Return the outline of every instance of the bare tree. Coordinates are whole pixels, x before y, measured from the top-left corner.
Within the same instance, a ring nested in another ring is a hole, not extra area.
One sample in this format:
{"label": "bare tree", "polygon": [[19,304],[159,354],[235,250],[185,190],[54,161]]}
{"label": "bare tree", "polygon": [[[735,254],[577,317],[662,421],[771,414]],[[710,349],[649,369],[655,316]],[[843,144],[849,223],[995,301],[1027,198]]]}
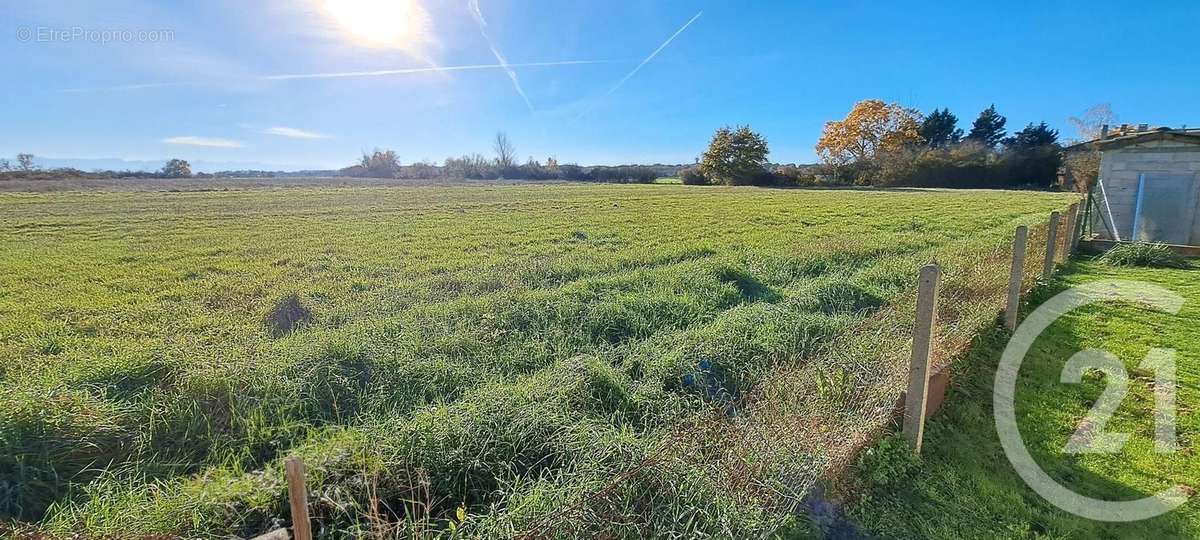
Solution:
{"label": "bare tree", "polygon": [[11,163],[6,159],[0,159],[0,172],[6,172],[12,170]]}
{"label": "bare tree", "polygon": [[19,170],[28,172],[34,170],[35,166],[33,162],[34,156],[28,153],[20,153],[16,155]]}
{"label": "bare tree", "polygon": [[513,166],[515,162],[515,149],[507,136],[505,132],[497,132],[494,143],[494,150],[496,154],[496,159],[498,167],[503,168],[507,168]]}
{"label": "bare tree", "polygon": [[[1063,163],[1063,168],[1066,175],[1067,183],[1072,189],[1086,193],[1099,177],[1100,160],[1100,152],[1092,146],[1075,148],[1065,153]],[[1068,122],[1076,129],[1080,138],[1079,142],[1091,141],[1101,138],[1104,125],[1114,125],[1119,120],[1109,104],[1098,104],[1087,109],[1078,117],[1073,116],[1068,118]]]}
{"label": "bare tree", "polygon": [[1085,111],[1078,117],[1073,116],[1068,118],[1068,122],[1075,128],[1081,138],[1081,141],[1087,141],[1099,139],[1104,125],[1111,125],[1116,123],[1117,117],[1109,104],[1099,104],[1091,107]]}

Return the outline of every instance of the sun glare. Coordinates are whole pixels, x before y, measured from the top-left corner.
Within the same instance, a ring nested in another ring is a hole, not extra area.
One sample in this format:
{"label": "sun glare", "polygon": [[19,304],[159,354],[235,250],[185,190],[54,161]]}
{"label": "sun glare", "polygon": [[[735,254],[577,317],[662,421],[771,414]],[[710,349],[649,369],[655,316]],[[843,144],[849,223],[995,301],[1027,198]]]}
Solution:
{"label": "sun glare", "polygon": [[417,0],[326,0],[325,5],[327,10],[340,25],[357,39],[370,45],[406,48],[417,48],[425,39],[425,27],[427,23],[427,15]]}

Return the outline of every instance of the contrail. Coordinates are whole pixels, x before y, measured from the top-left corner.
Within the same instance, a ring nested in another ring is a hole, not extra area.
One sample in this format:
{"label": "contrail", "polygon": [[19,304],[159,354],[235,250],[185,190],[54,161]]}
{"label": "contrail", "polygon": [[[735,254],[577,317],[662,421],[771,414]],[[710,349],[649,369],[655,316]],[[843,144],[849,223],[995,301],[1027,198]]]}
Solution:
{"label": "contrail", "polygon": [[494,56],[505,71],[510,79],[516,92],[520,95],[530,112],[534,112],[534,108],[521,86],[515,71],[512,70],[506,59],[499,51],[490,37],[486,30],[487,24],[479,7],[478,0],[468,0],[468,6],[479,27],[481,35],[483,36]]}
{"label": "contrail", "polygon": [[[618,63],[618,60],[568,60],[564,61],[531,62],[508,64],[479,64],[448,66],[433,66],[429,67],[366,71],[336,72],[266,75],[251,78],[258,81],[270,81],[372,77],[409,74],[487,70],[504,70],[508,71],[512,68],[584,65]],[[131,90],[204,84],[200,82],[162,82],[154,83],[133,84],[104,87],[71,88],[58,90],[59,92],[72,93]]]}
{"label": "contrail", "polygon": [[[663,50],[678,36],[684,31],[701,16],[703,12],[701,10],[684,24],[668,38],[657,48],[604,94],[601,99],[609,97],[619,89],[626,82],[639,72],[641,68],[651,61],[658,54]],[[576,121],[592,109],[590,107],[577,115]]]}

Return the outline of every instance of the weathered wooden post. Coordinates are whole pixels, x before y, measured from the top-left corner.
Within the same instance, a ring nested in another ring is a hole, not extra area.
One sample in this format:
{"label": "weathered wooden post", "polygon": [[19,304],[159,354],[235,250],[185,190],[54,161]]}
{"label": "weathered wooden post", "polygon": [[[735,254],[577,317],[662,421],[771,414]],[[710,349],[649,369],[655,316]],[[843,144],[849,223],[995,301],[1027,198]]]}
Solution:
{"label": "weathered wooden post", "polygon": [[1051,214],[1049,223],[1046,252],[1043,271],[1042,275],[1044,279],[1049,279],[1052,275],[1055,265],[1055,259],[1058,240],[1058,230],[1061,218],[1061,213],[1056,211]]}
{"label": "weathered wooden post", "polygon": [[1028,233],[1028,228],[1020,225],[1016,230],[1013,245],[1012,266],[1011,266],[1005,317],[1005,326],[1012,332],[1016,328],[1024,275],[1025,256]]}
{"label": "weathered wooden post", "polygon": [[913,446],[915,452],[919,453],[922,445],[925,419],[928,400],[932,340],[937,308],[937,299],[940,270],[935,263],[921,269],[918,285],[918,292],[908,384],[905,400],[903,434]]}
{"label": "weathered wooden post", "polygon": [[1066,230],[1067,236],[1064,243],[1064,252],[1063,259],[1068,261],[1075,251],[1077,234],[1079,225],[1079,203],[1074,203],[1069,207],[1068,214],[1068,224]]}
{"label": "weathered wooden post", "polygon": [[285,469],[293,527],[293,539],[298,540],[311,540],[312,538],[305,483],[305,466],[303,460],[298,457],[290,457],[285,460]]}

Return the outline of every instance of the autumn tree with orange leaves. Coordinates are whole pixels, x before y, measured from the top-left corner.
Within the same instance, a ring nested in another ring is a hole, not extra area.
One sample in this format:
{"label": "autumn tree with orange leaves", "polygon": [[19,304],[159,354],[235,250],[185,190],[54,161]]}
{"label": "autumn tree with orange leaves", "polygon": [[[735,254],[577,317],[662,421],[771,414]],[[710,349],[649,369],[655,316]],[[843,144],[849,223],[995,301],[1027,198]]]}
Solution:
{"label": "autumn tree with orange leaves", "polygon": [[921,142],[920,130],[921,120],[920,113],[897,104],[875,99],[869,99],[858,102],[844,120],[826,122],[823,133],[816,146],[817,155],[826,163],[837,169],[848,164],[873,160],[880,154],[896,151]]}

